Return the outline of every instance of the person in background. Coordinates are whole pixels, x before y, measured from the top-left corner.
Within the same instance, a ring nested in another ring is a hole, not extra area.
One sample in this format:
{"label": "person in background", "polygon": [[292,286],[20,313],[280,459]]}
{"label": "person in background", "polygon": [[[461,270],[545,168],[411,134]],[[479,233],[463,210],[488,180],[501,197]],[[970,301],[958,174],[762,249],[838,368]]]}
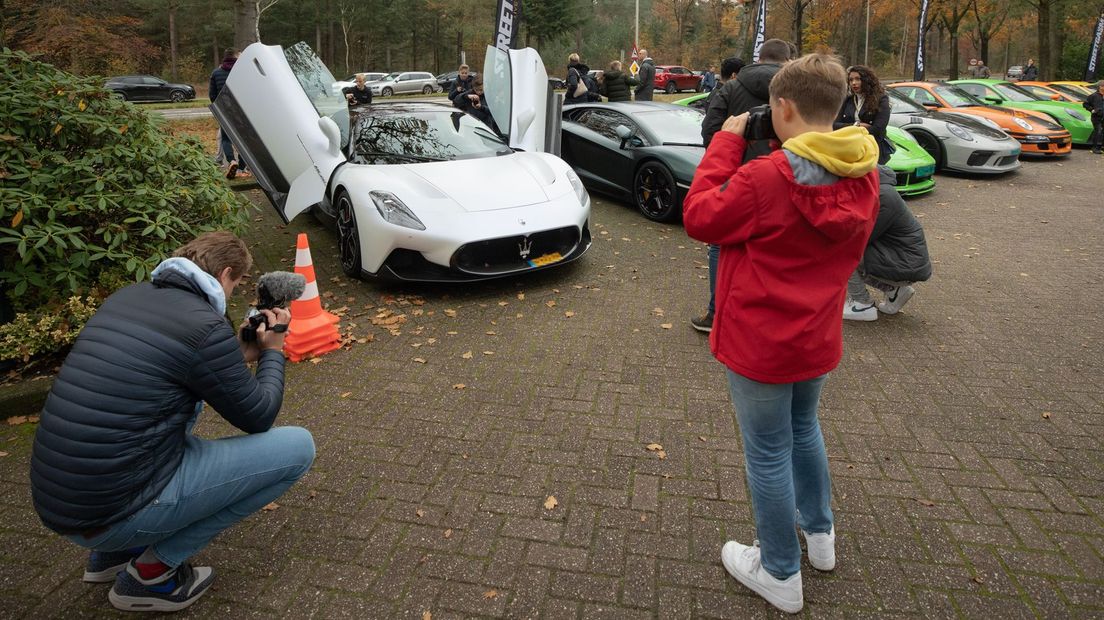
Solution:
{"label": "person in background", "polygon": [[571,53],[568,59],[567,75],[565,80],[567,87],[565,96],[564,105],[579,103],[585,103],[591,100],[589,94],[590,90],[586,80],[586,77],[590,70],[588,66],[580,61],[580,56],[576,53]]}
{"label": "person in background", "polygon": [[991,73],[990,69],[986,66],[984,60],[979,59],[976,71],[977,73],[977,77],[982,79],[986,79],[991,77]]}
{"label": "person in background", "polygon": [[[876,221],[860,263],[848,281],[848,296],[843,312],[844,320],[875,321],[880,313],[895,315],[915,294],[912,284],[930,279],[932,267],[922,226],[896,190],[894,172],[887,166],[879,166],[880,187],[879,196],[880,205]],[[884,292],[885,300],[875,302],[868,289],[867,284]]]}
{"label": "person in background", "polygon": [[355,77],[355,85],[343,88],[342,92],[346,98],[349,107],[361,105],[367,105],[372,103],[372,93],[370,88],[366,86],[365,77],[363,73],[358,73]]}
{"label": "person in background", "polygon": [[862,127],[873,135],[879,146],[879,165],[886,164],[894,150],[886,135],[886,131],[891,111],[889,98],[875,73],[870,68],[859,65],[848,67],[848,80],[849,96],[844,100],[834,125],[837,129],[851,125]]}
{"label": "person in background", "polygon": [[1083,107],[1090,112],[1093,129],[1090,140],[1092,147],[1092,153],[1097,154],[1102,154],[1102,141],[1104,141],[1104,79],[1097,83],[1095,92],[1088,96],[1086,100],[1083,104]]}
{"label": "person in background", "polygon": [[1023,72],[1023,81],[1033,81],[1038,79],[1038,68],[1035,64],[1033,59],[1029,58]]}
{"label": "person in background", "polygon": [[716,87],[717,79],[715,72],[716,66],[711,64],[703,74],[702,79],[702,92],[711,92]]}
{"label": "person in background", "polygon": [[464,105],[462,98],[466,97],[472,93],[474,82],[474,78],[470,74],[470,67],[466,64],[461,64],[458,69],[458,75],[449,90],[448,97],[455,107],[460,108]]}
{"label": "person in background", "polygon": [[458,98],[457,103],[457,107],[466,113],[473,116],[481,121],[497,133],[500,132],[487,105],[482,77],[480,76],[473,81],[471,92]]}
{"label": "person in background", "polygon": [[721,562],[728,574],[784,612],[797,613],[804,607],[799,528],[806,541],[811,566],[826,572],[836,568],[834,518],[831,506],[831,477],[822,433],[817,418],[819,397],[827,376],[842,358],[842,319],[839,310],[846,294],[846,281],[859,262],[878,209],[877,145],[867,131],[853,125],[833,131],[833,120],[846,92],[847,72],[831,55],[811,54],[785,64],[769,84],[772,125],[783,148],[744,164],[748,113],[729,118],[708,147],[684,202],[684,225],[690,238],[722,246],[717,291],[717,320],[710,337],[711,352],[726,366],[729,388],[741,436],[758,544],[746,545],[730,539],[721,549]]}
{"label": "person in background", "polygon": [[[213,102],[217,98],[225,84],[234,65],[240,55],[239,51],[233,48],[227,48],[224,52],[224,56],[220,66],[213,71],[209,79],[209,100]],[[236,156],[233,144],[227,132],[220,127],[219,135],[220,151],[224,159],[228,164],[226,179],[234,179],[238,173],[244,176],[250,176],[243,161],[240,157],[240,153]]]}
{"label": "person in background", "polygon": [[615,60],[610,63],[601,81],[600,94],[607,97],[608,102],[623,102],[631,100],[631,87],[639,85],[639,81],[622,71],[622,62]]}
{"label": "person in background", "polygon": [[635,101],[652,101],[655,84],[655,64],[653,59],[649,55],[647,49],[641,49],[638,54],[643,60],[640,65],[640,69],[636,79],[640,82],[634,91]]}

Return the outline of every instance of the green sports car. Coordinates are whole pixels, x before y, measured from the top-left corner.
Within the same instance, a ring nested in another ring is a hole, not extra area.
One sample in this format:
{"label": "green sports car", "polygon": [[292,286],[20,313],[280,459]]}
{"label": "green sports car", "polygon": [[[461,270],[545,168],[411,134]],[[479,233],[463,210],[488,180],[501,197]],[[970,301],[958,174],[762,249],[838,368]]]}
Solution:
{"label": "green sports car", "polygon": [[992,79],[969,79],[949,82],[988,103],[1047,114],[1069,131],[1074,144],[1088,144],[1092,129],[1088,112],[1077,103],[1049,100],[1041,100],[1034,95],[1010,82]]}

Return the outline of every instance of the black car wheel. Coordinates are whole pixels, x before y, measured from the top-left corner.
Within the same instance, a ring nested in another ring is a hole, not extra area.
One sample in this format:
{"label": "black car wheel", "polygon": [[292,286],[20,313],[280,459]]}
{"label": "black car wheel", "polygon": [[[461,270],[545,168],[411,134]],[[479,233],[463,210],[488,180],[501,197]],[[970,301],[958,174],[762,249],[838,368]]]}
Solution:
{"label": "black car wheel", "polygon": [[669,81],[666,86],[665,91],[669,94],[674,94],[677,90],[676,84],[672,81]]}
{"label": "black car wheel", "polygon": [[175,90],[170,93],[170,98],[172,102],[177,103],[181,102],[185,100],[186,96],[184,92],[179,90]]}
{"label": "black car wheel", "polygon": [[121,91],[113,91],[114,95],[115,95],[124,101],[129,101],[128,97],[126,93]]}
{"label": "black car wheel", "polygon": [[677,219],[679,212],[677,189],[676,183],[671,173],[667,167],[659,162],[652,161],[646,163],[639,168],[635,176],[634,185],[634,197],[636,206],[643,215],[650,220],[662,222]]}
{"label": "black car wheel", "polygon": [[384,87],[381,92],[382,96],[388,97],[393,95],[393,90],[389,87]]}
{"label": "black car wheel", "polygon": [[359,235],[355,213],[351,200],[345,191],[341,191],[337,197],[337,208],[336,221],[339,239],[339,257],[342,270],[347,276],[359,278],[362,274]]}
{"label": "black car wheel", "polygon": [[925,131],[911,131],[910,133],[924,150],[935,160],[936,169],[942,169],[944,165],[944,160],[943,147],[939,140],[933,135]]}
{"label": "black car wheel", "polygon": [[427,85],[423,87],[422,92],[424,94],[431,94],[434,90],[432,86],[428,85]]}

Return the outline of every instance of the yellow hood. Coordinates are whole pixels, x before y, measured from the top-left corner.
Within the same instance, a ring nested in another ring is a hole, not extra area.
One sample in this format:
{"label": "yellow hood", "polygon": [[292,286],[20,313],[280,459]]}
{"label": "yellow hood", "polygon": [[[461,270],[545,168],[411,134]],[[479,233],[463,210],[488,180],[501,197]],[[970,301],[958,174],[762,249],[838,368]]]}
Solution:
{"label": "yellow hood", "polygon": [[862,177],[876,168],[879,155],[879,148],[874,138],[864,127],[848,126],[829,133],[808,132],[788,140],[782,145],[784,149],[821,166],[838,177],[856,178]]}

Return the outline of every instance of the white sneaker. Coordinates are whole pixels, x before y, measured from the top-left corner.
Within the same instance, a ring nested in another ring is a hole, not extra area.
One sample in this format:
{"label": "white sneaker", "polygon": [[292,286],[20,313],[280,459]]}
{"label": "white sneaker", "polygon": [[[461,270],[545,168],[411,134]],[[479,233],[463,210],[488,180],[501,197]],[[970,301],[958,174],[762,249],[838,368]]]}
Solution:
{"label": "white sneaker", "polygon": [[799,613],[803,607],[803,597],[802,580],[800,571],[784,580],[780,580],[772,576],[762,567],[760,559],[760,550],[758,546],[747,546],[734,541],[729,541],[723,546],[721,554],[722,563],[727,572],[741,583],[762,597],[777,608],[788,613]]}
{"label": "white sneaker", "polygon": [[864,304],[857,302],[850,298],[848,298],[843,309],[843,319],[857,321],[875,321],[878,317],[878,311],[874,303]]}
{"label": "white sneaker", "polygon": [[816,569],[822,571],[832,571],[835,566],[835,554],[834,547],[835,537],[834,526],[829,533],[809,533],[802,530],[802,533],[805,539],[810,564]]}
{"label": "white sneaker", "polygon": [[877,303],[877,309],[883,313],[891,315],[897,313],[911,298],[916,291],[910,286],[906,286],[898,287],[886,293],[885,301]]}

